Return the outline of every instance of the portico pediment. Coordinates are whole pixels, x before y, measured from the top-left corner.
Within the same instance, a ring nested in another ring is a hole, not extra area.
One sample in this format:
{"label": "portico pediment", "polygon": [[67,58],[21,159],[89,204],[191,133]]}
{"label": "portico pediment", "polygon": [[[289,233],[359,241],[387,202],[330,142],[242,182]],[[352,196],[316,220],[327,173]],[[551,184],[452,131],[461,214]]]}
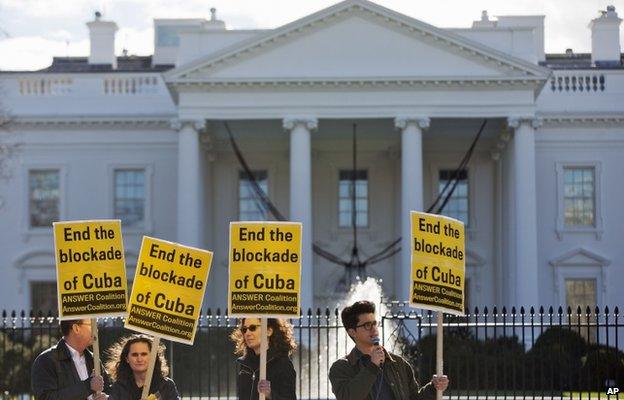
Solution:
{"label": "portico pediment", "polygon": [[453,33],[435,27],[364,0],[348,0],[234,46],[177,68],[166,74],[166,80],[172,84],[227,84],[314,82],[325,84],[333,82],[378,82],[383,81],[398,82],[409,81],[450,83],[457,81],[484,82],[488,81],[505,82],[516,81],[541,85],[548,76],[548,70],[468,40]]}

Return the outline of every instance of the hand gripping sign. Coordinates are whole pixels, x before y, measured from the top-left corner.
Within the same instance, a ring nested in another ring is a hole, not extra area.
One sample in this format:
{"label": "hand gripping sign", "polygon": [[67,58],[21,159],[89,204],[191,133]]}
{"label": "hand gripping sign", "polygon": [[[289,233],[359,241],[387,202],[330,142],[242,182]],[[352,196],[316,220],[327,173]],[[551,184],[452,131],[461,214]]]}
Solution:
{"label": "hand gripping sign", "polygon": [[[436,351],[436,375],[443,376],[443,312],[464,316],[465,251],[465,234],[463,222],[443,216],[412,211],[410,215],[411,221],[411,274],[409,299],[412,306],[437,311]],[[438,390],[436,394],[438,400],[442,400],[442,391]]]}
{"label": "hand gripping sign", "polygon": [[265,317],[281,317],[298,318],[300,314],[301,243],[302,224],[293,222],[230,222],[229,286],[228,308],[232,316]]}
{"label": "hand gripping sign", "polygon": [[166,338],[173,341],[192,345],[193,343],[212,259],[212,252],[145,236],[144,235],[137,264],[125,327],[133,330]]}

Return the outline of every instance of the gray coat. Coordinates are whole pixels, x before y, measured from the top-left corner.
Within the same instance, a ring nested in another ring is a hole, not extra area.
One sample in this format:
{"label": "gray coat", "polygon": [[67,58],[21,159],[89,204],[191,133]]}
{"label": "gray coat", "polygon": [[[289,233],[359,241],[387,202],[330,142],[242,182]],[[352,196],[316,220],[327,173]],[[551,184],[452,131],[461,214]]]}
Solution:
{"label": "gray coat", "polygon": [[[36,399],[41,400],[84,400],[93,393],[90,388],[90,379],[82,381],[80,379],[69,350],[64,339],[61,339],[58,343],[40,354],[35,360],[31,369],[31,387]],[[92,354],[85,349],[85,355],[88,373],[93,370],[94,363]],[[108,378],[102,369],[105,384],[104,392],[109,387]]]}

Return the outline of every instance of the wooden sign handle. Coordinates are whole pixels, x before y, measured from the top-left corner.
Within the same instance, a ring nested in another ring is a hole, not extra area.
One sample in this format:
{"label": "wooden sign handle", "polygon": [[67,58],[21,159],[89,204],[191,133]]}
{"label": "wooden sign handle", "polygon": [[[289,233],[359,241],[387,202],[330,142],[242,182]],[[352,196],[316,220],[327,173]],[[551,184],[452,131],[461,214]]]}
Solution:
{"label": "wooden sign handle", "polygon": [[[267,318],[260,318],[261,322],[261,335],[260,358],[260,375],[259,380],[266,380],[266,375],[267,353],[268,347],[267,324]],[[265,396],[262,392],[259,395],[259,400],[265,400]]]}
{"label": "wooden sign handle", "polygon": [[[436,351],[436,375],[440,378],[443,374],[443,312],[437,311]],[[444,391],[438,390],[436,392],[436,400],[442,400],[443,392]]]}
{"label": "wooden sign handle", "polygon": [[153,339],[152,344],[147,373],[146,371],[146,376],[143,387],[141,398],[143,400],[147,400],[149,394],[149,390],[151,385],[151,381],[153,376],[156,359],[158,357],[158,353],[160,342],[160,337],[156,336]]}
{"label": "wooden sign handle", "polygon": [[[98,331],[97,318],[91,318],[92,341],[93,353],[95,376],[101,376],[100,352],[99,345],[99,336]],[[96,392],[97,395],[101,392]]]}

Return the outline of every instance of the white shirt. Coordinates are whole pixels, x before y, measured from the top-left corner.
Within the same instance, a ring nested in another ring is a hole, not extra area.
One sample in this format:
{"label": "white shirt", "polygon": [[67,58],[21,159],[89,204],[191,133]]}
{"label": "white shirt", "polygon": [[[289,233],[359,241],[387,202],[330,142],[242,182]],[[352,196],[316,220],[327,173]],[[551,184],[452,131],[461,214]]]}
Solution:
{"label": "white shirt", "polygon": [[[76,350],[66,343],[79,376],[80,380],[84,381],[89,378],[89,375],[86,362],[86,358],[83,353],[82,355]],[[92,394],[87,399],[92,400]]]}

